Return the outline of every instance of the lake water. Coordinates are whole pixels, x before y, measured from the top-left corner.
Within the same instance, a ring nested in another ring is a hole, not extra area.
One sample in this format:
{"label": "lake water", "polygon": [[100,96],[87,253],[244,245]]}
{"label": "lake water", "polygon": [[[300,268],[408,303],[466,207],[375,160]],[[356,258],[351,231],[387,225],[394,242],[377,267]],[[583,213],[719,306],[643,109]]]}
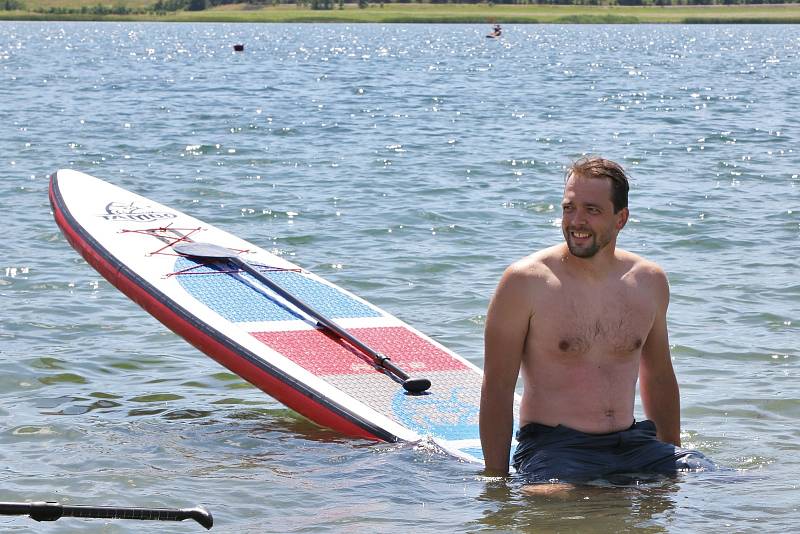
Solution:
{"label": "lake water", "polygon": [[[2,457],[0,500],[175,507],[205,504],[216,517],[215,532],[617,532],[789,532],[800,522],[800,144],[800,26],[505,26],[502,40],[485,39],[488,25],[271,25],[2,22],[0,26],[0,222],[4,228],[0,260],[0,453]],[[619,245],[659,262],[669,273],[673,297],[669,314],[672,351],[682,393],[682,439],[733,471],[689,475],[619,488],[591,486],[561,497],[527,497],[516,482],[484,479],[479,470],[423,445],[374,443],[349,439],[304,420],[181,341],[106,282],[68,246],[52,219],[47,197],[48,175],[61,167],[82,170],[189,213],[274,251],[381,306],[481,366],[482,332],[488,300],[506,264],[560,239],[559,210],[565,164],[589,151],[621,161],[632,173],[631,220]],[[81,532],[189,532],[202,530],[197,524],[65,519],[40,525],[23,516],[0,519],[2,531]]]}

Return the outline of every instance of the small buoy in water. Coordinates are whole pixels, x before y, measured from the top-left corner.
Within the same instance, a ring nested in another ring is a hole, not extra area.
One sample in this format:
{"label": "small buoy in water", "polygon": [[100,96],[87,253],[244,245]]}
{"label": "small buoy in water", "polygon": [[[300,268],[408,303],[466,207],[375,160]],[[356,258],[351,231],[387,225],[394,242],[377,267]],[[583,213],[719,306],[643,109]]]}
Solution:
{"label": "small buoy in water", "polygon": [[235,44],[233,45],[234,51],[240,52],[244,51],[244,45],[242,44]]}

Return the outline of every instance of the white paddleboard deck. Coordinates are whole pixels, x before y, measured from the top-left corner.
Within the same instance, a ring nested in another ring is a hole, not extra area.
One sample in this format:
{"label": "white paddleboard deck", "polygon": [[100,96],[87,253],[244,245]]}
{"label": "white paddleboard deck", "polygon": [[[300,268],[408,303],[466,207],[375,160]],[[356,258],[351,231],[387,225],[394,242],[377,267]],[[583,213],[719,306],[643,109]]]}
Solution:
{"label": "white paddleboard deck", "polygon": [[[233,235],[180,212],[99,179],[71,170],[60,170],[51,177],[50,197],[55,219],[70,243],[98,272],[157,319],[212,358],[289,407],[321,425],[351,436],[392,442],[430,439],[449,452],[468,461],[482,462],[478,425],[478,416],[482,370],[395,317],[351,293],[283,259]],[[316,322],[250,276],[224,264],[190,259],[175,252],[172,246],[189,242],[211,243],[240,252],[240,257],[258,268],[260,272],[371,347],[390,357],[392,362],[412,376],[428,377],[433,385],[425,394],[408,394],[398,382],[375,366],[371,359],[338,338],[317,327]]]}

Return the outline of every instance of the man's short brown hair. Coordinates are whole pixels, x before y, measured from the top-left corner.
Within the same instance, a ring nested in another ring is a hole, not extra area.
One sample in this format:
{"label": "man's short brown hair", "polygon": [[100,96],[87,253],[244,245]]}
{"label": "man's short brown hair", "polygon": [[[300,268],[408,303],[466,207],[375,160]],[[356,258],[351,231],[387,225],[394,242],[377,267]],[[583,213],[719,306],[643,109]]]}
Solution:
{"label": "man's short brown hair", "polygon": [[613,161],[597,156],[584,156],[576,161],[567,169],[566,176],[566,180],[573,176],[584,178],[598,178],[611,180],[612,188],[612,201],[615,213],[628,206],[629,179],[622,166]]}

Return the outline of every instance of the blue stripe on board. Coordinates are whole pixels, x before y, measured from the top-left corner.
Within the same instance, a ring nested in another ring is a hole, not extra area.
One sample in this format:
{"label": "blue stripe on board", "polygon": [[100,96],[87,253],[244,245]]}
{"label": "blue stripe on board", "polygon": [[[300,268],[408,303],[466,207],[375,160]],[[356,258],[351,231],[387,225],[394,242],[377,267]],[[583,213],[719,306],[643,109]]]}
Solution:
{"label": "blue stripe on board", "polygon": [[471,397],[470,390],[464,387],[454,387],[425,395],[415,396],[408,395],[404,390],[400,389],[394,396],[392,404],[392,410],[399,419],[401,423],[422,435],[430,435],[449,440],[455,440],[474,439],[479,437],[478,418],[479,406],[470,402]]}
{"label": "blue stripe on board", "polygon": [[[242,277],[255,286],[262,287],[256,280],[247,274],[233,275],[222,273],[212,267],[182,257],[177,259],[173,270],[184,273],[176,275],[184,289],[201,302],[231,322],[295,320],[301,317],[275,299],[266,296],[242,281]],[[324,316],[332,318],[376,317],[381,315],[368,306],[346,295],[334,288],[293,271],[268,271],[264,270],[263,274],[314,308]]]}

